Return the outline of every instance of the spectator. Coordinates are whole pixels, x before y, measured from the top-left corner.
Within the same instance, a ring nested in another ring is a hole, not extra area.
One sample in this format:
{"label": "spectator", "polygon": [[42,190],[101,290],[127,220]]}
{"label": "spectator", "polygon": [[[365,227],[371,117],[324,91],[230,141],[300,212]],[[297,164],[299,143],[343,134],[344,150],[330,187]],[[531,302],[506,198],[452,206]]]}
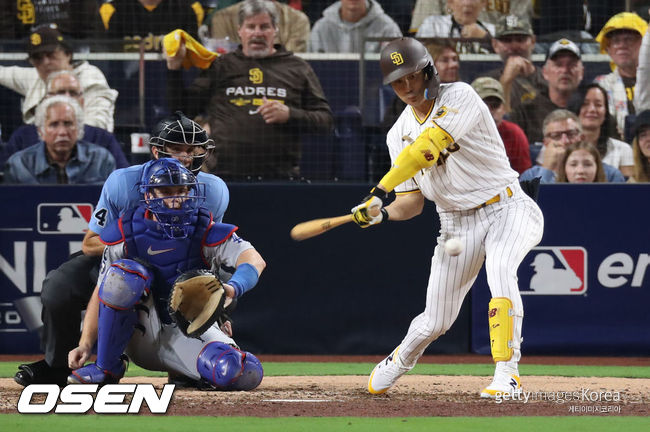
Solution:
{"label": "spectator", "polygon": [[508,15],[500,18],[496,26],[496,34],[492,41],[492,48],[501,58],[504,63],[503,67],[489,71],[486,75],[499,80],[504,89],[506,113],[519,107],[523,103],[534,98],[548,88],[547,84],[540,67],[534,65],[532,61],[532,54],[536,43],[536,39],[529,22],[521,19],[515,15]]}
{"label": "spectator", "polygon": [[634,137],[633,141],[634,163],[634,174],[629,179],[630,182],[650,182],[650,110],[646,110],[639,113],[636,117],[634,125]]}
{"label": "spectator", "polygon": [[557,181],[559,183],[583,183],[606,182],[603,166],[598,150],[591,144],[581,140],[580,142],[570,145],[566,150],[560,162]]}
{"label": "spectator", "polygon": [[273,45],[277,30],[277,13],[274,4],[265,0],[246,0],[241,4],[239,15],[240,24],[239,33],[242,43],[236,51],[224,55],[214,61],[187,89],[183,89],[181,67],[187,51],[183,42],[175,55],[167,58],[168,74],[168,94],[172,109],[182,108],[188,115],[207,114],[216,148],[216,170],[213,162],[212,169],[225,179],[289,179],[299,177],[300,135],[303,131],[330,131],[333,123],[331,111],[316,75],[308,64],[279,45]]}
{"label": "spectator", "polygon": [[432,15],[424,19],[417,32],[415,37],[422,38],[443,38],[466,39],[481,39],[484,41],[457,41],[457,52],[462,53],[490,53],[489,40],[495,32],[495,25],[488,23],[483,23],[478,20],[478,15],[482,11],[486,4],[486,0],[448,0],[448,6],[450,13],[446,15]]}
{"label": "spectator", "polygon": [[[78,80],[72,72],[65,70],[54,72],[48,76],[47,83],[47,96],[63,95],[68,96],[76,100],[82,108],[85,108],[83,94],[81,87]],[[113,134],[103,129],[85,124],[83,128],[84,132],[83,134],[84,140],[101,146],[109,150],[115,159],[117,168],[129,166],[128,161],[122,149],[122,147]],[[7,158],[12,154],[36,143],[39,141],[38,131],[35,125],[30,124],[21,126],[13,132],[5,147],[0,153],[0,165],[4,164]]]}
{"label": "spectator", "polygon": [[[277,11],[277,30],[275,42],[284,46],[286,50],[296,52],[303,52],[307,51],[307,46],[310,33],[310,23],[308,17],[301,11],[295,9],[286,4],[273,0],[275,6]],[[239,23],[238,18],[240,7],[243,2],[239,2],[227,7],[219,10],[212,15],[210,22],[210,33],[211,37],[218,40],[227,38],[234,43],[241,43],[238,32],[239,28]]]}
{"label": "spectator", "polygon": [[548,90],[540,93],[533,99],[522,104],[510,114],[511,120],[522,128],[531,144],[542,142],[543,137],[542,126],[545,117],[552,111],[559,108],[566,108],[572,95],[577,89],[583,78],[584,72],[580,51],[576,44],[566,39],[560,39],[552,44],[548,52],[546,61],[542,69],[543,77],[548,81]]}
{"label": "spectator", "polygon": [[532,166],[530,157],[529,144],[524,133],[519,126],[504,119],[505,111],[505,100],[503,88],[500,83],[496,79],[488,77],[481,77],[473,81],[471,85],[488,107],[503,141],[510,164],[511,168],[521,174]]}
{"label": "spectator", "polygon": [[434,65],[436,68],[441,83],[448,83],[460,81],[460,59],[454,44],[449,41],[445,41],[441,42],[424,44],[434,60]]}
{"label": "spectator", "polygon": [[4,12],[10,11],[13,19],[11,23],[5,23],[9,28],[4,28],[5,34],[10,38],[20,39],[30,34],[33,28],[44,23],[51,23],[56,24],[64,36],[79,39],[93,37],[98,29],[97,22],[91,18],[97,15],[98,5],[97,0],[58,0],[54,1],[42,0],[15,0],[3,3]]}
{"label": "spectator", "polygon": [[612,138],[618,136],[614,121],[608,110],[607,92],[596,83],[591,83],[578,93],[570,105],[570,109],[578,115],[583,131],[584,140],[596,147],[603,162],[618,168],[625,177],[630,177],[633,173],[634,166],[632,149],[628,143]]}
{"label": "spectator", "polygon": [[75,100],[64,96],[55,96],[47,99],[37,107],[35,123],[43,140],[12,155],[6,163],[4,178],[5,183],[38,184],[83,184],[102,183],[115,168],[115,160],[109,151],[99,146],[82,140],[84,119],[82,109]]}
{"label": "spectator", "polygon": [[639,59],[636,77],[636,81],[634,103],[635,112],[641,112],[650,109],[650,27],[649,27],[642,39],[642,43],[639,52]]}
{"label": "spectator", "polygon": [[[479,14],[478,19],[484,23],[490,23],[496,25],[499,19],[505,15],[516,15],[521,19],[530,22],[533,16],[533,2],[530,0],[512,0],[505,2],[496,2],[492,1],[486,2],[485,7]],[[418,29],[424,19],[430,15],[442,15],[448,12],[447,0],[417,0],[413,11],[410,32],[415,33]]]}
{"label": "spectator", "polygon": [[628,114],[634,114],[634,95],[641,42],[647,28],[647,23],[635,13],[622,12],[613,16],[605,25],[596,38],[600,45],[601,52],[609,55],[615,67],[611,73],[596,77],[595,82],[599,83],[607,92],[610,114],[615,117],[620,138],[624,138],[625,119]]}
{"label": "spectator", "polygon": [[30,36],[27,48],[30,63],[35,67],[29,68],[14,66],[8,67],[0,66],[0,84],[15,91],[23,96],[22,106],[23,122],[30,124],[34,123],[34,117],[37,106],[46,95],[46,80],[50,73],[62,70],[71,70],[79,81],[83,89],[86,106],[85,119],[86,124],[104,129],[112,133],[114,125],[113,117],[115,104],[118,92],[110,88],[103,74],[97,67],[90,65],[86,61],[72,63],[73,55],[71,48],[56,27],[51,25],[37,27]]}
{"label": "spectator", "polygon": [[160,52],[164,35],[176,29],[183,29],[194,38],[198,38],[198,27],[202,24],[204,17],[204,11],[199,1],[191,0],[113,0],[102,4],[99,11],[104,30],[104,37],[112,39],[120,39],[124,40],[123,51],[139,51],[141,42],[143,41],[145,51]]}
{"label": "spectator", "polygon": [[[559,109],[551,112],[544,120],[543,125],[544,137],[543,148],[540,153],[539,158],[541,165],[535,165],[523,173],[520,177],[520,181],[530,180],[536,177],[540,177],[542,183],[554,183],[561,164],[561,160],[567,147],[583,140],[582,128],[577,115],[570,111],[563,109]],[[619,170],[606,164],[603,164],[604,171],[608,182],[624,182],[625,180]]]}
{"label": "spectator", "polygon": [[353,52],[357,53],[366,52],[379,53],[382,45],[380,42],[364,42],[363,37],[379,37],[394,38],[403,36],[399,27],[391,17],[386,14],[379,3],[375,0],[341,0],[334,3],[323,11],[323,17],[314,24],[309,41],[309,52]]}

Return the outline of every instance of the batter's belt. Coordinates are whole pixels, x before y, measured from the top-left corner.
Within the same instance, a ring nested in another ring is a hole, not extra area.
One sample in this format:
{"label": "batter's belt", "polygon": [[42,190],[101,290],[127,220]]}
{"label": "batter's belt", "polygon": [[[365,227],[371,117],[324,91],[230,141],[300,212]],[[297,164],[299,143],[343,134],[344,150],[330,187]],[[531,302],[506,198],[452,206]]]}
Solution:
{"label": "batter's belt", "polygon": [[[501,194],[497,194],[497,195],[476,207],[475,209],[477,210],[492,204],[500,202],[501,198]],[[513,193],[510,187],[507,187],[505,191],[507,195],[508,198],[512,197]]]}

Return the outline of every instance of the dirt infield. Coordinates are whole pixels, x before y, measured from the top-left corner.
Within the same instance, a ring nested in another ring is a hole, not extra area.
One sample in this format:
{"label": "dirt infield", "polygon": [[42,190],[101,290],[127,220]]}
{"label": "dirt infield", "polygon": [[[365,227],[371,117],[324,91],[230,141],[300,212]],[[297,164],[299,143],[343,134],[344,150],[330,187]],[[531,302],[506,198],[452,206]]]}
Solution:
{"label": "dirt infield", "polygon": [[[336,416],[391,417],[426,416],[528,416],[619,415],[650,416],[650,379],[537,377],[525,377],[522,400],[499,403],[479,398],[479,391],[490,382],[488,377],[406,375],[386,395],[374,396],[366,392],[366,376],[290,377],[265,377],[259,388],[251,392],[224,392],[188,390],[176,390],[168,412],[171,415],[281,417],[305,416],[327,417]],[[16,413],[22,387],[9,378],[2,378],[0,382],[0,413]],[[163,378],[134,377],[122,379],[126,383],[154,383],[159,390],[167,380]],[[146,405],[140,412],[147,414]]]}
{"label": "dirt infield", "polygon": [[[650,379],[610,378],[578,378],[527,376],[521,377],[524,390],[521,400],[500,403],[479,398],[479,391],[490,382],[490,377],[410,375],[401,378],[393,389],[386,394],[378,396],[370,395],[366,390],[367,376],[299,376],[265,377],[259,388],[251,392],[220,392],[176,389],[168,413],[171,415],[283,417],[304,416],[328,417],[335,416],[390,417],[425,416],[544,416],[605,415],[650,416]],[[524,363],[537,364],[650,366],[650,358],[540,357],[527,356]],[[284,356],[262,355],[261,362],[294,362],[298,361],[327,362],[379,362],[381,356]],[[22,388],[10,378],[2,378],[0,382],[0,413],[15,413]],[[490,363],[490,356],[470,355],[458,356],[433,355],[421,357],[420,363]],[[154,383],[159,390],[166,382],[165,378],[133,377],[121,380],[126,383]],[[0,361],[32,361],[40,356],[5,356],[0,356]],[[148,413],[146,406],[141,412]]]}

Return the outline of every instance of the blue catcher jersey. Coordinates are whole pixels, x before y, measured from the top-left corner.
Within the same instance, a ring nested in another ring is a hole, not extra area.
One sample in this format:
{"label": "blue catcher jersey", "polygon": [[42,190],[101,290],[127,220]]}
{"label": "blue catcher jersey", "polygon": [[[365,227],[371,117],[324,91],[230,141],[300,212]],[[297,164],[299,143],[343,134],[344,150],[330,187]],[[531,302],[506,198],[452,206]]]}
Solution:
{"label": "blue catcher jersey", "polygon": [[[114,171],[105,182],[97,205],[89,223],[89,229],[97,234],[101,234],[103,230],[110,222],[118,219],[127,209],[139,206],[141,202],[142,196],[139,190],[139,186],[144,170],[154,161],[150,161],[144,164],[132,166]],[[197,176],[198,182],[205,184],[206,202],[202,205],[212,213],[215,222],[221,222],[229,202],[229,191],[224,181],[215,175],[199,172]]]}
{"label": "blue catcher jersey", "polygon": [[124,256],[131,259],[138,258],[150,265],[154,272],[155,277],[151,290],[159,314],[163,322],[168,323],[172,322],[167,310],[167,304],[172,285],[179,275],[191,269],[209,269],[210,265],[202,254],[202,247],[207,246],[215,246],[227,240],[238,228],[233,225],[218,223],[212,223],[211,214],[204,208],[200,208],[192,218],[192,229],[187,238],[177,239],[171,239],[165,236],[155,221],[145,218],[145,209],[143,205],[125,212],[119,220],[111,223],[104,231],[101,236],[101,241],[108,245],[124,243]]}

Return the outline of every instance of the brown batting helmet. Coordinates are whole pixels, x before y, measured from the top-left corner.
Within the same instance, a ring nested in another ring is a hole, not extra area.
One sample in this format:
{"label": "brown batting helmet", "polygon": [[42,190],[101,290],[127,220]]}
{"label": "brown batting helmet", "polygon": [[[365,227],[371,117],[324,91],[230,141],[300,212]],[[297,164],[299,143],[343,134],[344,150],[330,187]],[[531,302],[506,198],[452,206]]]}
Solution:
{"label": "brown batting helmet", "polygon": [[423,44],[413,38],[407,37],[403,37],[389,42],[382,50],[380,56],[380,67],[382,72],[384,85],[389,84],[394,81],[407,75],[423,70],[425,74],[425,78],[428,82],[428,86],[425,90],[425,98],[430,99],[437,97],[440,83],[437,71],[435,67],[431,56]]}

